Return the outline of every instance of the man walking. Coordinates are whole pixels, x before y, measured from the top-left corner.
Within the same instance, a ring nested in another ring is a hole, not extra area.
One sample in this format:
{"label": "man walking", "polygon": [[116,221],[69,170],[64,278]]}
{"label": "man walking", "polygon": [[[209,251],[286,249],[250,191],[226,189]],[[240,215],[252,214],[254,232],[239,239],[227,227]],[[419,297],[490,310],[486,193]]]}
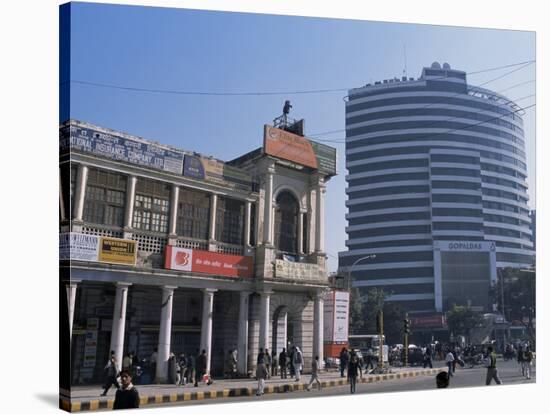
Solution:
{"label": "man walking", "polygon": [[353,395],[356,390],[357,377],[359,373],[359,360],[355,352],[352,349],[350,356],[347,369],[348,378],[350,385],[350,391]]}
{"label": "man walking", "polygon": [[340,358],[340,374],[343,379],[344,377],[344,373],[347,366],[349,362],[349,354],[346,348],[344,347],[343,347],[340,353],[339,360]]}
{"label": "man walking", "polygon": [[523,353],[523,358],[522,363],[524,367],[523,369],[524,375],[528,380],[529,378],[530,380],[533,355],[531,351],[529,346],[525,346],[525,350]]}
{"label": "man walking", "polygon": [[423,366],[423,368],[426,368],[429,364],[430,369],[434,368],[433,367],[432,361],[432,357],[431,346],[429,345],[427,345],[424,355]]}
{"label": "man walking", "polygon": [[114,351],[111,351],[111,356],[104,368],[106,375],[106,381],[104,387],[104,391],[100,396],[105,396],[112,385],[114,385],[118,391],[119,387],[119,384],[117,380],[119,374],[119,370]]}
{"label": "man walking", "polygon": [[448,367],[448,371],[449,377],[452,377],[453,375],[453,366],[454,358],[453,354],[450,349],[447,349],[447,353],[445,359],[446,363]]}
{"label": "man walking", "polygon": [[315,356],[314,360],[312,360],[311,368],[312,368],[311,374],[311,378],[307,387],[307,391],[311,391],[312,385],[314,381],[316,381],[318,386],[318,390],[321,391],[322,387],[321,383],[319,379],[319,373],[320,369],[319,356]]}
{"label": "man walking", "polygon": [[202,381],[204,375],[206,374],[207,362],[206,350],[203,349],[201,355],[197,357],[196,366],[196,371],[194,387],[198,387],[199,380],[200,381]]}
{"label": "man walking", "polygon": [[278,362],[277,353],[275,349],[272,351],[271,360],[271,376],[276,376],[278,373]]}
{"label": "man walking", "polygon": [[113,406],[113,409],[118,409],[139,408],[140,400],[139,394],[137,390],[132,383],[132,377],[130,372],[126,370],[122,370],[120,374],[121,382],[121,388],[117,389]]}
{"label": "man walking", "polygon": [[496,354],[493,350],[492,346],[487,347],[487,355],[484,361],[484,363],[487,368],[486,385],[490,385],[491,381],[494,379],[499,386],[502,382],[498,376],[496,365]]}
{"label": "man walking", "polygon": [[281,379],[286,379],[287,377],[287,356],[286,349],[282,347],[282,351],[279,355],[279,359],[280,373]]}
{"label": "man walking", "polygon": [[369,347],[366,353],[366,359],[365,372],[368,372],[370,365],[370,369],[374,369],[373,359],[374,355],[374,353],[371,347]]}
{"label": "man walking", "polygon": [[293,364],[295,372],[296,378],[296,382],[300,381],[303,362],[303,356],[301,351],[297,345],[295,349],[293,357]]}

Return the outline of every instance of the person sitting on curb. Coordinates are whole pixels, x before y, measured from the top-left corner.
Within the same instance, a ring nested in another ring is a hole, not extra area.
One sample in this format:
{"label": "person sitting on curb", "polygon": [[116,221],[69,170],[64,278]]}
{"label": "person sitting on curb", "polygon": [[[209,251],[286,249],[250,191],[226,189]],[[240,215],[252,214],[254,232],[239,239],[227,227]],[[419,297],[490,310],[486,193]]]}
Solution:
{"label": "person sitting on curb", "polygon": [[120,409],[139,408],[140,403],[140,399],[139,394],[137,390],[132,383],[132,376],[129,370],[122,370],[120,374],[121,384],[121,388],[117,389],[113,406],[113,409]]}

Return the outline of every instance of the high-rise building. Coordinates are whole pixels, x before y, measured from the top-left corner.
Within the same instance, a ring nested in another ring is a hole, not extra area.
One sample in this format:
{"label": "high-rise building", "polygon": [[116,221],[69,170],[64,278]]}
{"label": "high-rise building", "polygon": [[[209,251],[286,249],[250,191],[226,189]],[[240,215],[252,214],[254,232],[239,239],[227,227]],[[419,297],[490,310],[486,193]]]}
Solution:
{"label": "high-rise building", "polygon": [[398,302],[410,312],[442,312],[457,304],[468,304],[479,310],[490,310],[489,287],[497,279],[497,268],[531,266],[534,255],[526,179],[527,175],[522,110],[518,105],[498,93],[468,84],[465,72],[434,62],[430,67],[423,68],[420,78],[394,78],[350,90],[346,108],[347,221],[347,251],[341,252],[339,259],[340,272],[351,276],[354,287],[364,290],[370,287],[381,287],[389,294],[388,300]]}

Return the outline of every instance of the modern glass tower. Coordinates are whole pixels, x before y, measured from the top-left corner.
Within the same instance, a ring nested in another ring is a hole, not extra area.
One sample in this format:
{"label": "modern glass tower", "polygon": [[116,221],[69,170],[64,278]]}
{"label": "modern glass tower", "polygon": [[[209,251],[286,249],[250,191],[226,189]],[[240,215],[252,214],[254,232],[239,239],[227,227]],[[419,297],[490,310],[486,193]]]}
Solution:
{"label": "modern glass tower", "polygon": [[443,312],[455,304],[469,304],[479,310],[492,310],[488,292],[498,275],[498,268],[532,266],[534,254],[526,181],[527,175],[522,110],[514,102],[490,90],[468,85],[465,72],[434,62],[431,67],[423,69],[420,78],[394,78],[350,90],[346,108],[347,221],[347,251],[341,252],[339,259],[340,272],[351,275],[353,286],[362,290],[372,287],[383,288],[389,295],[388,300],[397,301],[409,312]]}

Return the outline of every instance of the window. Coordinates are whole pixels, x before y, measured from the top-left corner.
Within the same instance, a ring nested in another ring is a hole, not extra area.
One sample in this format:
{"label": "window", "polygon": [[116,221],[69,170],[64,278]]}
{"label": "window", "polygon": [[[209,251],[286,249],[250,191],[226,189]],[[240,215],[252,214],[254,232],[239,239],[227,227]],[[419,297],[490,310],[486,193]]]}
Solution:
{"label": "window", "polygon": [[283,252],[296,254],[298,249],[298,221],[299,207],[298,202],[292,194],[286,191],[280,193],[276,199],[275,222],[275,245],[278,250]]}
{"label": "window", "polygon": [[155,181],[143,179],[138,179],[136,187],[136,191],[134,207],[133,224],[133,228],[137,229],[162,233],[166,233],[168,229],[169,209],[170,185]]}
{"label": "window", "polygon": [[216,220],[216,240],[225,243],[242,245],[244,241],[244,202],[224,197],[218,197],[217,203]]}
{"label": "window", "polygon": [[85,198],[83,218],[85,222],[121,227],[123,226],[125,205],[127,177],[120,174],[89,168]]}
{"label": "window", "polygon": [[176,233],[181,236],[205,240],[208,239],[209,220],[210,208],[210,197],[207,193],[181,188],[180,187],[179,195],[176,226]]}

